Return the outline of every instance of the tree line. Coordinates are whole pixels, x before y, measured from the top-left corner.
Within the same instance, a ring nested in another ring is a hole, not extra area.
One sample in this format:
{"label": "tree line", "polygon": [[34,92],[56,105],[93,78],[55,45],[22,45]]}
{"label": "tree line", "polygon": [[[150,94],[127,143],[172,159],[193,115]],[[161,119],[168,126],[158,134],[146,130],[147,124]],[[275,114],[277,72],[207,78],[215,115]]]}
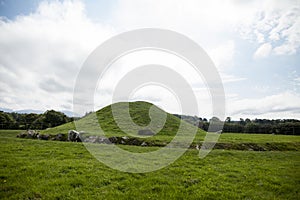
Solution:
{"label": "tree line", "polygon": [[41,114],[32,113],[28,114],[24,113],[8,112],[0,111],[0,129],[22,129],[26,130],[29,129],[33,129],[40,130],[57,126],[74,120],[74,118],[66,116],[64,113],[53,110],[47,110],[45,113]]}
{"label": "tree line", "polygon": [[[248,118],[245,119],[241,118],[235,121],[228,117],[227,117],[224,123],[222,133],[249,133],[272,134],[295,135],[300,135],[300,120],[292,119],[254,119],[252,120]],[[180,115],[174,114],[178,117],[194,125],[195,125],[204,130],[207,131],[211,120],[219,120],[218,118],[214,117],[210,119],[202,118],[195,116]]]}

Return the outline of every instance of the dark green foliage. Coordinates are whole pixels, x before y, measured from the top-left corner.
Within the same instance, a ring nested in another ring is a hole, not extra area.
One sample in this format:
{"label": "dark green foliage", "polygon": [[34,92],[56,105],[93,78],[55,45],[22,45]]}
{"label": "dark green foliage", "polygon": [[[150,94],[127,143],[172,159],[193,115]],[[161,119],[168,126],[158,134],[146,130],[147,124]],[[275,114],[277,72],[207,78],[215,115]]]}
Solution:
{"label": "dark green foliage", "polygon": [[225,122],[223,130],[223,132],[240,133],[252,133],[271,134],[275,134],[294,135],[300,135],[300,121],[298,120],[288,120],[290,119],[284,120],[276,120],[258,119],[252,120],[246,119],[245,121],[233,122]]}
{"label": "dark green foliage", "polygon": [[[224,124],[223,132],[238,133],[251,133],[272,134],[295,135],[300,135],[300,121],[295,119],[278,119],[274,120],[264,119],[257,119],[251,120],[247,118],[245,120],[241,117],[239,121],[234,121],[229,117],[227,117]],[[175,114],[173,115],[191,124],[195,125],[204,130],[207,131],[209,126],[209,122],[205,119],[199,118],[196,116],[181,115]],[[214,117],[209,121],[214,121],[219,120]]]}
{"label": "dark green foliage", "polygon": [[35,122],[34,121],[33,126],[39,126],[37,125],[41,124],[43,125],[43,129],[46,128],[54,127],[71,121],[72,120],[63,113],[52,110],[49,110],[47,111],[37,119],[37,122]]}
{"label": "dark green foliage", "polygon": [[6,113],[2,111],[0,111],[0,128],[3,129],[9,129],[14,128],[15,121],[12,116],[7,113]]}
{"label": "dark green foliage", "polygon": [[38,129],[40,130],[60,125],[68,122],[73,121],[73,118],[67,117],[64,113],[52,110],[48,110],[50,111],[47,111],[43,114],[38,114],[32,113],[28,114],[22,113],[14,113],[16,112],[10,113],[0,111],[0,129]]}

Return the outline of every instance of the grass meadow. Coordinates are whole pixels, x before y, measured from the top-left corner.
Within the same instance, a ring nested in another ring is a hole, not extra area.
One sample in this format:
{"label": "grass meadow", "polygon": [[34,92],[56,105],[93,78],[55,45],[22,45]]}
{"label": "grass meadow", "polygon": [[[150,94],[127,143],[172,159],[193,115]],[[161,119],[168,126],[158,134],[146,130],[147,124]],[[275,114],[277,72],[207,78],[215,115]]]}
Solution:
{"label": "grass meadow", "polygon": [[[94,158],[86,149],[82,143],[77,143],[23,139],[16,138],[16,134],[21,131],[2,131],[0,133],[1,150],[0,165],[0,179],[1,183],[0,198],[5,199],[299,199],[300,177],[300,155],[298,151],[247,151],[225,150],[214,150],[204,159],[198,158],[198,150],[190,149],[180,158],[172,164],[161,170],[153,172],[138,174],[126,173],[114,170],[106,166]],[[237,134],[223,134],[220,140],[230,142],[244,141],[259,142],[265,142],[272,135],[264,136]],[[124,149],[137,152],[152,151],[159,147],[148,147],[126,146],[122,145]],[[290,136],[278,136],[275,140],[287,142],[297,142],[298,138]]]}

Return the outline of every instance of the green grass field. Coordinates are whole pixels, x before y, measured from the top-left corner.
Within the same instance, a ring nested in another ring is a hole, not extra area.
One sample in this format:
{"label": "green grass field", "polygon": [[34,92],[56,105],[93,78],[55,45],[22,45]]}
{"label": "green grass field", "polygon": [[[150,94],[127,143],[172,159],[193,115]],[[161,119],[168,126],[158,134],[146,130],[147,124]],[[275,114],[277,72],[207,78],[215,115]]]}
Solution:
{"label": "green grass field", "polygon": [[[0,199],[7,199],[299,199],[300,177],[300,155],[298,151],[266,151],[262,152],[254,151],[214,150],[204,159],[198,158],[198,151],[190,149],[179,159],[172,164],[161,170],[143,174],[135,174],[120,172],[109,168],[97,160],[87,151],[82,143],[77,143],[20,139],[15,137],[20,131],[2,131],[0,132],[1,152],[1,169],[0,176],[1,186]],[[285,136],[259,135],[233,134],[222,134],[221,140],[229,142],[245,141],[258,142],[266,142],[265,140],[292,142],[299,141],[298,137]],[[134,152],[154,151],[156,147],[121,146],[123,148]]]}
{"label": "green grass field", "polygon": [[[136,174],[121,172],[110,168],[100,162],[89,153],[83,143],[78,143],[24,139],[15,137],[22,130],[0,130],[1,150],[1,172],[0,176],[1,186],[0,199],[300,199],[300,195],[298,191],[300,187],[300,137],[296,136],[253,134],[233,134],[229,133],[221,134],[216,149],[203,159],[199,159],[199,153],[195,148],[187,150],[185,154],[172,164],[158,171]],[[125,136],[128,132],[135,136],[139,130],[126,121],[128,117],[124,111],[126,104],[118,103],[116,108],[119,115],[120,122],[125,127],[121,130],[115,121],[110,105],[96,112],[97,119],[91,114],[78,121],[80,129],[85,131],[89,134],[95,135],[99,134],[97,127],[99,122],[106,136]],[[171,141],[175,135],[181,122],[180,119],[154,106],[154,114],[156,119],[166,116],[166,122],[158,133],[154,136],[142,139],[157,144],[165,144]],[[153,104],[142,102],[132,102],[130,106],[130,116],[137,125],[144,126],[150,122],[149,111]],[[51,134],[66,133],[75,127],[73,123],[68,123],[60,126],[41,131],[42,134]],[[144,147],[125,145],[118,146],[125,150],[137,153],[154,151],[160,147]],[[199,128],[192,145],[201,144],[207,134]],[[185,134],[189,134],[195,127],[183,121]],[[104,149],[108,146],[103,144],[90,144],[95,148],[100,148],[106,156]],[[250,151],[253,145],[265,148],[266,151]]]}

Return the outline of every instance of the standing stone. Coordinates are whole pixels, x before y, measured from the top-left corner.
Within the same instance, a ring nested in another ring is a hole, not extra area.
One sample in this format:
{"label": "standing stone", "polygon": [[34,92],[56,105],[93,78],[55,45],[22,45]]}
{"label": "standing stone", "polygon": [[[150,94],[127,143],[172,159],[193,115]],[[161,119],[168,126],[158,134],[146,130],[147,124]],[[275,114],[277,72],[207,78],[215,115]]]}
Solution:
{"label": "standing stone", "polygon": [[81,142],[80,136],[79,132],[78,132],[74,130],[70,130],[68,133],[68,141],[77,142]]}

